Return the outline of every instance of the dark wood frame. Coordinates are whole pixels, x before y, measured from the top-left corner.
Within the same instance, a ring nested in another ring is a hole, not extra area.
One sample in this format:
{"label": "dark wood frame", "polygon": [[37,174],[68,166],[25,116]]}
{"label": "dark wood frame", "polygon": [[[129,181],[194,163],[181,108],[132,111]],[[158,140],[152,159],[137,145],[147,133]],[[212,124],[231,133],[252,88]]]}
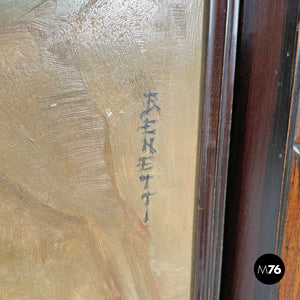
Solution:
{"label": "dark wood frame", "polygon": [[[294,101],[293,92],[298,89],[295,73],[295,63],[297,56],[297,43],[300,0],[242,0],[241,4],[233,108],[232,129],[230,151],[228,185],[227,193],[222,278],[221,293],[221,299],[235,300],[270,299],[276,300],[278,296],[277,285],[265,285],[256,280],[253,270],[254,263],[259,256],[268,253],[276,253],[280,256],[281,248],[281,239],[285,218],[291,152],[297,102]],[[291,264],[285,268],[295,268]],[[290,294],[286,299],[293,299]]]}
{"label": "dark wood frame", "polygon": [[223,233],[225,206],[225,200],[230,131],[236,52],[239,4],[239,0],[206,0],[204,12],[205,47],[203,67],[204,83],[202,88],[200,136],[197,190],[195,212],[195,227],[192,293],[191,298],[196,299],[218,299],[220,287]]}
{"label": "dark wood frame", "polygon": [[[289,285],[283,281],[278,293],[277,286],[268,286],[260,284],[254,277],[253,268],[255,260],[261,255],[267,253],[281,254],[282,247],[290,246],[288,234],[295,240],[300,231],[288,227],[295,223],[295,216],[292,212],[288,215],[290,223],[286,224],[286,210],[300,209],[297,199],[298,191],[297,178],[300,167],[298,154],[292,156],[293,144],[298,147],[300,130],[294,141],[294,134],[300,85],[299,70],[299,38],[298,28],[300,0],[214,0],[205,2],[204,29],[206,34],[205,45],[201,114],[199,153],[195,215],[194,260],[193,270],[192,299],[228,299],[232,300],[277,299],[280,294],[293,299],[288,287],[297,288],[294,282]],[[292,261],[299,256],[294,249]],[[291,174],[296,181],[289,184]],[[288,200],[292,203],[291,208],[287,207]],[[298,124],[300,124],[300,116],[298,112]],[[289,189],[295,192],[289,195]]]}

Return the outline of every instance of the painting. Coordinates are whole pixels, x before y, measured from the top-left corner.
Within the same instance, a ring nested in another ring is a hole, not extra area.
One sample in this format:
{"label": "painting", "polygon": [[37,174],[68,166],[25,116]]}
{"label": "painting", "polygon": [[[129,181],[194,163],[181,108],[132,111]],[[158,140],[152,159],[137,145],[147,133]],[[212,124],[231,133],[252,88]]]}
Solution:
{"label": "painting", "polygon": [[190,299],[191,292],[194,215],[197,160],[201,102],[201,76],[203,49],[203,0],[0,0],[0,249],[0,298],[12,300],[53,299],[70,300],[164,299],[181,300]]}

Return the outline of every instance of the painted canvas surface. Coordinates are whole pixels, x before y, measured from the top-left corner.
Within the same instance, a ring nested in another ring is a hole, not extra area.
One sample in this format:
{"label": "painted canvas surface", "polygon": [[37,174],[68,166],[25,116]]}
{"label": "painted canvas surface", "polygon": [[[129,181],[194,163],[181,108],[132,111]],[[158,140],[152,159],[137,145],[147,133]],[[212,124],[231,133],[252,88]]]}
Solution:
{"label": "painted canvas surface", "polygon": [[107,0],[0,0],[0,299],[38,299],[98,299],[190,299],[194,204],[200,100],[200,81],[202,46],[202,0]]}

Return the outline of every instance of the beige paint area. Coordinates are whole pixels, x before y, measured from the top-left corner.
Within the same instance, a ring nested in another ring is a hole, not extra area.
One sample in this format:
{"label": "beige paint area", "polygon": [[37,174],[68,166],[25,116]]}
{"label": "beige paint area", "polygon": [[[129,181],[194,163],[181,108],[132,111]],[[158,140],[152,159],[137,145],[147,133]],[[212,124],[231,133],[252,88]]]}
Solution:
{"label": "beige paint area", "polygon": [[[10,1],[0,0],[0,251],[0,299],[190,299],[194,202],[200,98],[200,78],[202,47],[202,1],[125,1]],[[146,208],[141,196],[144,190],[139,178],[138,158],[142,156],[143,132],[137,128],[143,124],[140,115],[146,104],[143,94],[150,90],[157,93],[157,104],[161,109],[160,113],[152,112],[151,117],[156,119],[154,147],[156,151],[151,160],[153,167],[148,189],[155,194],[150,198],[148,223],[143,222]]]}

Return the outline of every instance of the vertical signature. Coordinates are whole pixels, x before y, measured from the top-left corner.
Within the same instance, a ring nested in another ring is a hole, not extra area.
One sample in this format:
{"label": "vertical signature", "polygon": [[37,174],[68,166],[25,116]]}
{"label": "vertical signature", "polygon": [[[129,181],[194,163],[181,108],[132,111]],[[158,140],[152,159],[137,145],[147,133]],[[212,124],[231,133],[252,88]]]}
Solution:
{"label": "vertical signature", "polygon": [[151,198],[155,193],[152,192],[151,180],[154,176],[153,169],[153,164],[152,164],[154,157],[157,152],[155,148],[155,137],[157,133],[157,128],[156,128],[158,121],[157,117],[160,115],[161,108],[157,105],[158,99],[157,97],[158,93],[153,92],[149,91],[148,93],[144,93],[143,95],[146,101],[144,103],[144,110],[140,113],[141,125],[137,130],[141,131],[143,135],[142,144],[142,150],[141,148],[142,155],[138,159],[138,166],[140,173],[139,179],[142,184],[143,182],[143,192],[141,196],[141,200],[144,201],[146,209],[144,220],[146,224],[149,220],[149,212],[148,210]]}

